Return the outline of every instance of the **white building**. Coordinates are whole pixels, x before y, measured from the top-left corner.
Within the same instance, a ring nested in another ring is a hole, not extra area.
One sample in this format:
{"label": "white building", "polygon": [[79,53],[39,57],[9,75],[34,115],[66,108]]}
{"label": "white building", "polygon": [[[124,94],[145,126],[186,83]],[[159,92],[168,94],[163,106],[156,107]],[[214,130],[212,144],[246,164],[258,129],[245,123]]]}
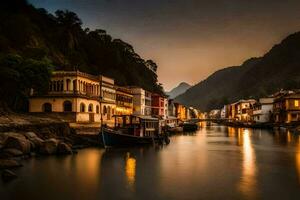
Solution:
{"label": "white building", "polygon": [[133,96],[133,114],[136,115],[142,115],[151,116],[151,93],[139,87],[128,87],[131,89]]}
{"label": "white building", "polygon": [[224,105],[222,109],[221,108],[221,112],[220,115],[221,119],[225,119],[229,118],[229,109],[230,105]]}
{"label": "white building", "polygon": [[271,114],[273,111],[273,106],[274,98],[270,97],[266,98],[260,98],[258,103],[254,105],[253,113],[252,117],[254,122],[255,121],[257,123],[262,123],[269,122],[270,120]]}
{"label": "white building", "polygon": [[71,123],[73,122],[78,123],[100,123],[102,118],[103,123],[110,123],[115,107],[115,99],[114,80],[103,76],[95,76],[78,71],[54,71],[49,84],[49,89],[47,93],[42,95],[38,94],[33,91],[29,100],[29,112],[36,113],[48,113],[48,115],[53,115]]}
{"label": "white building", "polygon": [[168,99],[166,98],[164,98],[164,113],[163,117],[165,120],[168,116]]}

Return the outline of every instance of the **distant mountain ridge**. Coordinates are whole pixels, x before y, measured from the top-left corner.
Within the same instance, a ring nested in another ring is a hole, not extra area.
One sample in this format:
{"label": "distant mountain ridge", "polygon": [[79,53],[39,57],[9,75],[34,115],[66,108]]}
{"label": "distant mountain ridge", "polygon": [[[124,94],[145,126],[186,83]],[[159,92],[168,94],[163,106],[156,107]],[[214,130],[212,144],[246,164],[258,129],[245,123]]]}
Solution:
{"label": "distant mountain ridge", "polygon": [[281,43],[276,45],[262,57],[258,58],[252,58],[246,61],[240,66],[228,67],[215,72],[211,76],[192,87],[184,93],[174,99],[179,102],[190,106],[194,106],[202,110],[206,111],[217,108],[221,108],[225,104],[233,102],[243,98],[257,98],[271,94],[281,89],[291,89],[300,88],[300,32],[298,32],[288,36]]}
{"label": "distant mountain ridge", "polygon": [[179,85],[174,88],[169,92],[165,93],[169,96],[169,98],[173,99],[179,95],[182,94],[192,86],[190,85],[189,84],[185,82],[181,82]]}

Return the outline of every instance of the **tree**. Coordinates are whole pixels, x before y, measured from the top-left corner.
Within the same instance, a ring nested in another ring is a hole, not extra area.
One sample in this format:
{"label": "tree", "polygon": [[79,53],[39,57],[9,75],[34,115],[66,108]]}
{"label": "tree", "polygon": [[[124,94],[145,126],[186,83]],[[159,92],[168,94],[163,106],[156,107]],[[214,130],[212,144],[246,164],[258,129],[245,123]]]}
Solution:
{"label": "tree", "polygon": [[51,67],[51,63],[46,59],[42,60],[26,59],[18,55],[12,55],[2,55],[0,58],[0,85],[1,83],[0,92],[0,105],[3,111],[3,107],[8,107],[14,110],[24,110],[24,104],[27,100],[30,94],[30,90],[31,88],[40,93],[47,91],[48,85],[50,78]]}
{"label": "tree", "polygon": [[81,19],[77,16],[77,14],[68,10],[57,10],[55,13],[57,21],[57,22],[65,27],[72,29],[73,28],[81,28],[82,23]]}

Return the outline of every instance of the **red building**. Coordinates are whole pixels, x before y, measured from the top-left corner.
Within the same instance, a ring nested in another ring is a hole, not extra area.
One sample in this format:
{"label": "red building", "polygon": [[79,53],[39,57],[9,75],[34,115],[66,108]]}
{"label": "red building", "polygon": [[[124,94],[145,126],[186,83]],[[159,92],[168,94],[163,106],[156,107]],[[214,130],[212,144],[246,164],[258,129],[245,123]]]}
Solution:
{"label": "red building", "polygon": [[151,103],[152,107],[152,115],[161,116],[163,117],[165,114],[165,98],[158,94],[155,94],[155,93],[151,95],[152,105]]}

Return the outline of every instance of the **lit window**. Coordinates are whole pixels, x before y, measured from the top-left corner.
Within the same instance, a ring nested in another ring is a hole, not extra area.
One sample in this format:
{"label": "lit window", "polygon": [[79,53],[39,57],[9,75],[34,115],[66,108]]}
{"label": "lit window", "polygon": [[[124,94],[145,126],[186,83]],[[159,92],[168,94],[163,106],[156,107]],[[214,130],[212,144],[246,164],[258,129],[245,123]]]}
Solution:
{"label": "lit window", "polygon": [[299,107],[299,101],[297,100],[295,100],[295,107]]}

